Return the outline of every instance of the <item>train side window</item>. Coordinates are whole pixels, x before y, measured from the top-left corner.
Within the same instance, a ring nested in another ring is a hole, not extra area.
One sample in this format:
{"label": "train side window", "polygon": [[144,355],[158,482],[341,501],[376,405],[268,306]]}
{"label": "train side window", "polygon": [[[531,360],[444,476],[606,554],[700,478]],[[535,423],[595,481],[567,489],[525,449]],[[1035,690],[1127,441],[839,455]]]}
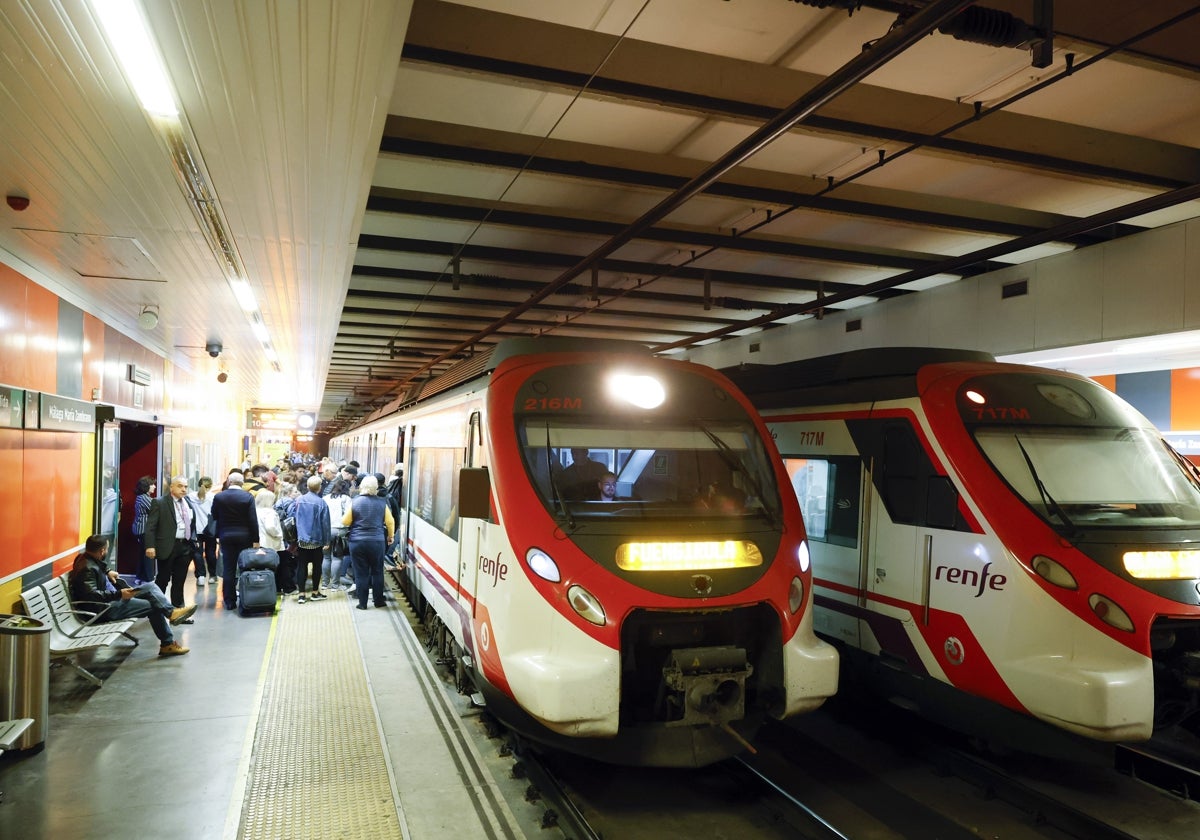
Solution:
{"label": "train side window", "polygon": [[945,476],[935,475],[929,478],[927,483],[926,512],[925,520],[929,527],[945,529],[955,529],[958,523],[958,493],[949,478]]}
{"label": "train side window", "polygon": [[835,457],[829,458],[785,458],[785,464],[800,505],[807,535],[811,540],[854,548],[858,543],[861,471],[859,459],[851,456]]}
{"label": "train side window", "polygon": [[909,421],[890,419],[848,420],[847,425],[863,460],[875,462],[872,479],[891,520],[895,523],[952,530],[969,531],[969,527],[959,511],[959,496],[949,477],[939,474],[922,446]]}

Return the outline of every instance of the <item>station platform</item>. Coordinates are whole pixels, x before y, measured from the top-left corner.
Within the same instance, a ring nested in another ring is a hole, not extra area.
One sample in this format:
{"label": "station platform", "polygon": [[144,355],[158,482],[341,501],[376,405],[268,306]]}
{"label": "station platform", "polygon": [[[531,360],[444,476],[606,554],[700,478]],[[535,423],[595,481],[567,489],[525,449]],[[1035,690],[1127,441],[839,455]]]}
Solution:
{"label": "station platform", "polygon": [[198,605],[193,624],[174,627],[176,640],[190,648],[188,655],[162,658],[148,621],[134,627],[139,646],[120,644],[80,662],[105,682],[97,689],[67,666],[50,671],[50,713],[44,749],[0,757],[0,838],[51,838],[167,837],[172,838],[366,838],[525,837],[528,829],[508,806],[496,762],[476,733],[482,729],[468,701],[448,691],[425,653],[402,601],[360,612],[344,591],[331,591],[327,600],[302,604],[286,595],[274,616],[241,617],[224,609],[215,583],[198,587],[192,580],[186,592]]}

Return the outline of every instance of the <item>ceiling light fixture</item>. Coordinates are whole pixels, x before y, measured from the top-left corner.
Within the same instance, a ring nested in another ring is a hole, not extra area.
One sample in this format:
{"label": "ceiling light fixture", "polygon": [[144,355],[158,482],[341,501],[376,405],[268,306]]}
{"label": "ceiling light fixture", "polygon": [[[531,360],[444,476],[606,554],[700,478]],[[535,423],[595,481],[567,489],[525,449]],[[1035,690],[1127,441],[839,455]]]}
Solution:
{"label": "ceiling light fixture", "polygon": [[94,0],[92,6],[112,48],[143,108],[154,117],[176,117],[179,112],[169,79],[140,9],[134,0]]}
{"label": "ceiling light fixture", "polygon": [[149,306],[144,306],[141,311],[137,320],[138,326],[145,330],[152,330],[159,324],[159,316],[157,310]]}
{"label": "ceiling light fixture", "polygon": [[[137,0],[92,0],[92,7],[127,78],[165,145],[178,182],[204,237],[241,309],[248,315],[257,336],[263,324],[255,296],[246,278],[246,272],[194,137],[187,123],[186,116],[176,103],[170,78]],[[271,366],[279,373],[279,363],[275,360]],[[258,339],[265,344],[267,340],[260,335]]]}

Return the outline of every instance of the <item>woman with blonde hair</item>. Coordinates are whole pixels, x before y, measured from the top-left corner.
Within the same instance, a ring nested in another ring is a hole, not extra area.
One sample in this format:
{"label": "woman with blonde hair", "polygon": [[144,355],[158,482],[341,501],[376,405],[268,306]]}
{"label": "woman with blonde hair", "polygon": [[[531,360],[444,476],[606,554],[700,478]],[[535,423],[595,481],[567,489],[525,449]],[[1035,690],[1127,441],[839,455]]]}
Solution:
{"label": "woman with blonde hair", "polygon": [[275,503],[275,493],[268,489],[264,488],[257,491],[255,495],[256,514],[258,519],[261,545],[281,551],[283,547],[282,529],[279,517],[274,507]]}
{"label": "woman with blonde hair", "polygon": [[359,486],[359,495],[354,497],[342,523],[347,529],[349,551],[353,566],[358,609],[367,610],[368,593],[373,594],[375,607],[386,607],[383,576],[384,555],[385,547],[392,542],[395,524],[385,498],[378,495],[378,480],[372,475],[366,475]]}

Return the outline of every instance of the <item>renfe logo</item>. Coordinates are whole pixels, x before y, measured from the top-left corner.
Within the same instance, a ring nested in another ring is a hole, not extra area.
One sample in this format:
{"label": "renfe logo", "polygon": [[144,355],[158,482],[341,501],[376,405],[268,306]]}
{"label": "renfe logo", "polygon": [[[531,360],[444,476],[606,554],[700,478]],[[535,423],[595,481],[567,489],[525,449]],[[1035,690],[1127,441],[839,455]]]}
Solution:
{"label": "renfe logo", "polygon": [[478,569],[485,575],[493,577],[493,587],[496,586],[499,580],[505,580],[508,570],[507,565],[500,561],[499,556],[495,559],[480,555],[478,561]]}
{"label": "renfe logo", "polygon": [[978,588],[974,597],[980,597],[986,589],[997,591],[1001,591],[1008,581],[1005,575],[994,575],[989,577],[988,570],[992,563],[988,562],[978,572],[972,569],[943,566],[938,566],[935,571],[934,579],[971,587]]}

